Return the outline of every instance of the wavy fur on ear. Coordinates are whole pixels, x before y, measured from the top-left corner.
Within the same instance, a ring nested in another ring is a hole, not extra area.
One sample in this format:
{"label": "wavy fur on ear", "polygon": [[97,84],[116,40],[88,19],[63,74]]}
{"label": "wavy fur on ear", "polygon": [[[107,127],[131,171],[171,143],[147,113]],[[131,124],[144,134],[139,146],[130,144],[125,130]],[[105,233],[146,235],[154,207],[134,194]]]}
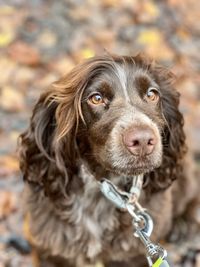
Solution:
{"label": "wavy fur on ear", "polygon": [[[69,123],[70,129],[64,138],[57,141],[55,136],[59,135],[57,125],[63,122],[64,117],[68,112],[67,108],[59,119],[56,118],[56,112],[60,104],[58,101],[49,101],[48,99],[51,92],[51,88],[49,91],[41,96],[34,109],[29,128],[20,137],[20,167],[24,175],[24,180],[32,184],[43,186],[46,194],[54,198],[61,192],[63,181],[66,185],[69,181],[70,169],[72,168],[71,163],[75,156],[70,149],[73,142],[72,137],[72,132],[75,126],[76,121],[73,117]],[[63,153],[64,149],[66,153]]]}
{"label": "wavy fur on ear", "polygon": [[75,172],[75,161],[77,151],[75,149],[75,138],[76,132],[80,118],[84,119],[81,112],[81,99],[83,91],[92,77],[96,65],[91,60],[74,68],[70,73],[60,80],[56,82],[44,93],[41,96],[34,108],[29,127],[20,137],[19,142],[20,167],[24,175],[24,180],[32,184],[43,186],[46,194],[54,199],[60,192],[66,193],[66,188],[70,181],[71,174]]}
{"label": "wavy fur on ear", "polygon": [[151,172],[147,178],[149,182],[150,186],[149,190],[152,192],[163,190],[170,186],[173,181],[179,178],[180,180],[183,173],[183,165],[182,161],[187,150],[185,142],[185,135],[183,127],[184,125],[184,121],[183,116],[179,110],[179,102],[180,95],[173,86],[174,80],[174,75],[168,70],[157,65],[153,70],[153,74],[161,89],[161,99],[162,111],[164,119],[166,123],[163,133],[163,161],[161,167]]}

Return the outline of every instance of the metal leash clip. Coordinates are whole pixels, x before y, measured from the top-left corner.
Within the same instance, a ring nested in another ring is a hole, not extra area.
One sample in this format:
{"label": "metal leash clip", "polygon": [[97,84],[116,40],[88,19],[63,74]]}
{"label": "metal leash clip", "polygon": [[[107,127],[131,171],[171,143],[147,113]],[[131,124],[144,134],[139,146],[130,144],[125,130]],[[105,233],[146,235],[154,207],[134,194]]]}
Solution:
{"label": "metal leash clip", "polygon": [[142,186],[143,176],[139,175],[137,176],[135,176],[132,182],[132,186],[130,190],[130,193],[123,191],[119,190],[113,183],[106,179],[102,179],[99,183],[101,192],[102,192],[107,199],[108,199],[119,208],[126,209],[127,209],[127,203],[133,204],[132,205],[133,210],[135,205],[137,208],[143,210],[143,209],[139,204],[137,201],[140,195],[141,190]]}
{"label": "metal leash clip", "polygon": [[[104,196],[108,199],[119,208],[127,210],[133,219],[132,223],[135,230],[134,235],[141,240],[145,247],[146,248],[147,260],[150,267],[169,267],[169,265],[165,259],[167,255],[166,250],[159,245],[153,243],[150,239],[153,229],[153,221],[151,217],[139,203],[138,200],[140,193],[141,185],[141,181],[137,178],[131,189],[132,193],[128,193],[120,190],[108,180],[105,179],[100,182],[100,189]],[[134,194],[135,191],[138,194]]]}
{"label": "metal leash clip", "polygon": [[169,265],[165,259],[166,259],[167,255],[167,251],[159,245],[158,245],[154,243],[150,240],[150,236],[152,232],[153,228],[153,224],[152,219],[148,213],[144,212],[139,215],[142,221],[138,222],[133,219],[133,225],[136,230],[134,234],[137,237],[141,240],[144,245],[146,249],[147,259],[149,266],[154,267],[169,267]]}
{"label": "metal leash clip", "polygon": [[126,204],[129,199],[129,193],[125,192],[123,192],[119,191],[115,185],[114,185],[109,181],[105,179],[103,179],[100,183],[100,189],[101,191],[107,199],[108,199],[119,208],[124,209],[126,209]]}

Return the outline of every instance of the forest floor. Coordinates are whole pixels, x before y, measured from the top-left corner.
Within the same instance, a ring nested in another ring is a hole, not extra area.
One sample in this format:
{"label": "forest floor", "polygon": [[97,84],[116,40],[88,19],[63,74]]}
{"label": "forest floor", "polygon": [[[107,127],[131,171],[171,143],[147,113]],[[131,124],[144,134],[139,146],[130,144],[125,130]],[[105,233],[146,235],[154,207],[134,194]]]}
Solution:
{"label": "forest floor", "polygon": [[[0,267],[32,267],[31,252],[24,239],[21,198],[23,183],[19,170],[16,148],[18,135],[27,128],[33,106],[40,94],[51,83],[67,72],[77,63],[96,54],[102,54],[106,51],[119,54],[133,55],[139,52],[144,52],[158,62],[170,68],[177,77],[176,87],[181,94],[181,103],[180,107],[185,117],[185,127],[188,139],[188,147],[192,151],[195,164],[199,169],[200,163],[200,70],[200,1],[192,0],[172,0],[164,1],[126,0],[122,1],[118,0],[62,0],[58,1],[48,0],[9,0],[0,2],[0,143]],[[175,267],[200,267],[200,233],[196,232],[194,236],[167,245],[168,250]]]}

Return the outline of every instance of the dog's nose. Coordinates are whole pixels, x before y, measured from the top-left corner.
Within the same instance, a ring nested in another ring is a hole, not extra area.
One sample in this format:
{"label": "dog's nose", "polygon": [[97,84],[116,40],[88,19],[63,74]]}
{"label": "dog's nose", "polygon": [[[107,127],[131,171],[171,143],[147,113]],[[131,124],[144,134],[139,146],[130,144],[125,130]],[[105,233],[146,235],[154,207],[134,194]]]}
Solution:
{"label": "dog's nose", "polygon": [[123,135],[123,141],[128,150],[134,155],[148,155],[152,153],[157,142],[156,137],[153,130],[149,127],[147,126],[137,126],[125,131],[125,133]]}

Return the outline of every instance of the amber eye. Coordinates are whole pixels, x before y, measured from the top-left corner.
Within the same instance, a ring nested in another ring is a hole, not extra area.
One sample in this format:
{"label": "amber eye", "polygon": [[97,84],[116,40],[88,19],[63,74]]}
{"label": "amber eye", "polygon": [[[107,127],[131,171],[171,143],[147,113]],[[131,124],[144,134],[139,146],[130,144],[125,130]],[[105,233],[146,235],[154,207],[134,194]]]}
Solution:
{"label": "amber eye", "polygon": [[159,98],[159,94],[156,88],[149,88],[146,94],[146,97],[145,98],[149,101],[154,102],[158,102]]}
{"label": "amber eye", "polygon": [[98,93],[91,95],[89,98],[89,100],[92,104],[97,105],[104,103],[103,97],[99,94]]}

